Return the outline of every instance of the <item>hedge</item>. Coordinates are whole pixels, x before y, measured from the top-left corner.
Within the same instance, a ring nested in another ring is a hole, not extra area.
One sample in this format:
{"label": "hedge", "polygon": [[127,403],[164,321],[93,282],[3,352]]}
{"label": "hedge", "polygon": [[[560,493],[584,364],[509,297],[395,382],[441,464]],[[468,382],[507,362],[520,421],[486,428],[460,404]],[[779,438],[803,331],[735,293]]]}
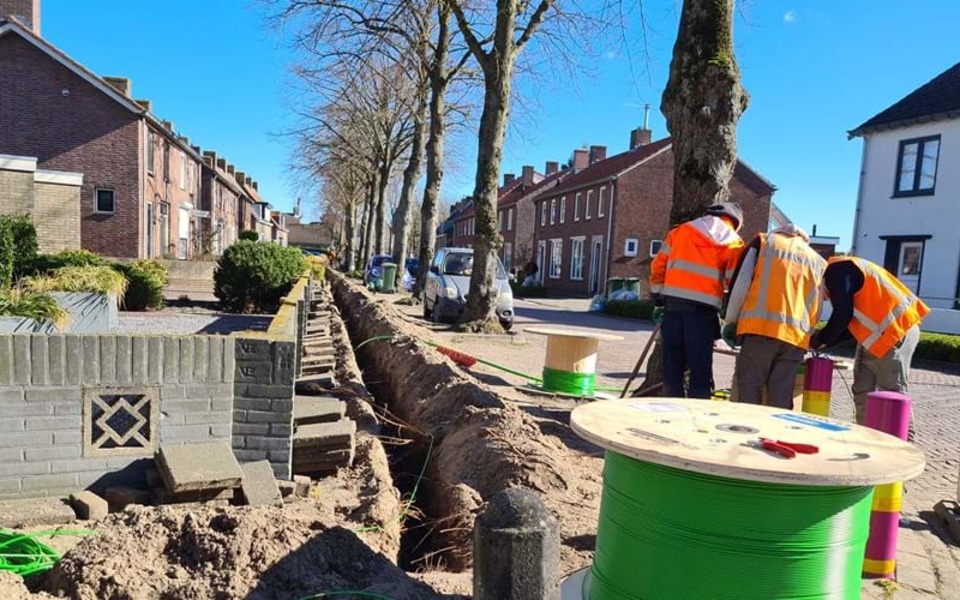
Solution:
{"label": "hedge", "polygon": [[622,317],[649,320],[651,319],[654,306],[653,301],[648,299],[642,299],[640,300],[609,300],[604,303],[603,312],[610,315]]}
{"label": "hedge", "polygon": [[278,309],[280,300],[292,287],[294,283],[306,270],[307,264],[301,251],[296,248],[286,247],[271,243],[247,241],[239,241],[226,249],[220,259],[214,274],[215,293],[225,311],[237,313],[262,312],[271,313]]}
{"label": "hedge", "polygon": [[541,286],[530,286],[524,287],[520,282],[512,281],[510,285],[513,295],[518,298],[544,298],[548,296],[548,288]]}
{"label": "hedge", "polygon": [[156,310],[163,307],[163,289],[167,282],[168,272],[166,266],[155,260],[137,260],[127,264],[116,263],[113,267],[124,275],[128,283],[122,304],[125,310],[130,311]]}
{"label": "hedge", "polygon": [[953,363],[960,363],[960,336],[954,335],[922,332],[920,339],[914,354],[915,358]]}

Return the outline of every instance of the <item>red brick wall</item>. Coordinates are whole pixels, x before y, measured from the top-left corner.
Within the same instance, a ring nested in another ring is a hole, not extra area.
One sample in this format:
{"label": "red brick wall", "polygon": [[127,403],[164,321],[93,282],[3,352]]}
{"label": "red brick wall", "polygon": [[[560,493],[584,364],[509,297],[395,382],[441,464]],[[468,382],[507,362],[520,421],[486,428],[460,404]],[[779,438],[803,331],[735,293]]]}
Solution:
{"label": "red brick wall", "polygon": [[[85,176],[81,192],[81,241],[84,248],[109,256],[134,257],[139,256],[140,208],[139,117],[119,104],[18,36],[9,33],[0,40],[0,153],[37,157],[39,168],[81,172]],[[116,209],[114,214],[96,214],[94,208],[94,190],[101,187],[114,189]]]}

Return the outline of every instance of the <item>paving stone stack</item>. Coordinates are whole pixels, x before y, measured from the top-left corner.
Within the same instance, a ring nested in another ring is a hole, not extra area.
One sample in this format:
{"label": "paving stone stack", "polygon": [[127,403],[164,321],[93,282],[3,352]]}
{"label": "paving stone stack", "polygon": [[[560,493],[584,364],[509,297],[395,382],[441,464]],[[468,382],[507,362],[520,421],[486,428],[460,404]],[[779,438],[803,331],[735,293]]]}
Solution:
{"label": "paving stone stack", "polygon": [[326,393],[335,387],[336,352],[330,332],[330,319],[329,296],[317,294],[309,300],[309,312],[304,334],[301,367],[301,377],[297,382],[298,393],[294,399],[293,473],[301,475],[321,476],[335,473],[339,468],[351,466],[354,457],[356,426],[354,422],[345,416],[346,404]]}
{"label": "paving stone stack", "polygon": [[244,479],[244,473],[236,459],[229,444],[222,442],[169,445],[162,445],[156,455],[155,461],[160,480],[159,482],[154,474],[148,477],[154,502],[158,504],[169,504],[189,502],[211,502],[220,501],[227,502],[233,499],[235,490],[240,487]]}

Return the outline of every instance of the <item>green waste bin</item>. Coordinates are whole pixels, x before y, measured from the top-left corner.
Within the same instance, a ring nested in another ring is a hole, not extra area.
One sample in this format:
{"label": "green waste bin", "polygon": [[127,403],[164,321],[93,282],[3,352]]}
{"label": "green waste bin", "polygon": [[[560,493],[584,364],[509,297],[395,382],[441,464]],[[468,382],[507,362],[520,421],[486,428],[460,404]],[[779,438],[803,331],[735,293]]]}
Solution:
{"label": "green waste bin", "polygon": [[624,289],[627,291],[636,293],[639,297],[640,291],[640,279],[635,277],[631,277],[624,280]]}
{"label": "green waste bin", "polygon": [[609,297],[611,294],[624,288],[624,279],[620,277],[612,277],[607,280],[606,296]]}
{"label": "green waste bin", "polygon": [[382,284],[381,291],[385,293],[395,293],[395,287],[397,268],[397,264],[391,263],[383,263],[382,268]]}

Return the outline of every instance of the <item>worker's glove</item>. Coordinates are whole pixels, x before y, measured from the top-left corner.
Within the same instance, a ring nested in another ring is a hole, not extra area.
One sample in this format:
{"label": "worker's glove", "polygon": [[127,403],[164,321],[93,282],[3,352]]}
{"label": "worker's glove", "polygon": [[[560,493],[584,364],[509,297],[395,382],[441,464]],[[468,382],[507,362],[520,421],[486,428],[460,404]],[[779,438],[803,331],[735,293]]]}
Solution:
{"label": "worker's glove", "polygon": [[651,318],[654,323],[658,325],[662,324],[664,316],[664,312],[665,312],[663,307],[655,307],[652,312]]}
{"label": "worker's glove", "polygon": [[811,336],[809,346],[810,350],[816,350],[821,349],[824,345],[819,336],[821,330],[816,330]]}
{"label": "worker's glove", "polygon": [[737,322],[732,322],[724,325],[721,331],[721,338],[731,349],[735,349],[739,346],[736,333],[737,329]]}

